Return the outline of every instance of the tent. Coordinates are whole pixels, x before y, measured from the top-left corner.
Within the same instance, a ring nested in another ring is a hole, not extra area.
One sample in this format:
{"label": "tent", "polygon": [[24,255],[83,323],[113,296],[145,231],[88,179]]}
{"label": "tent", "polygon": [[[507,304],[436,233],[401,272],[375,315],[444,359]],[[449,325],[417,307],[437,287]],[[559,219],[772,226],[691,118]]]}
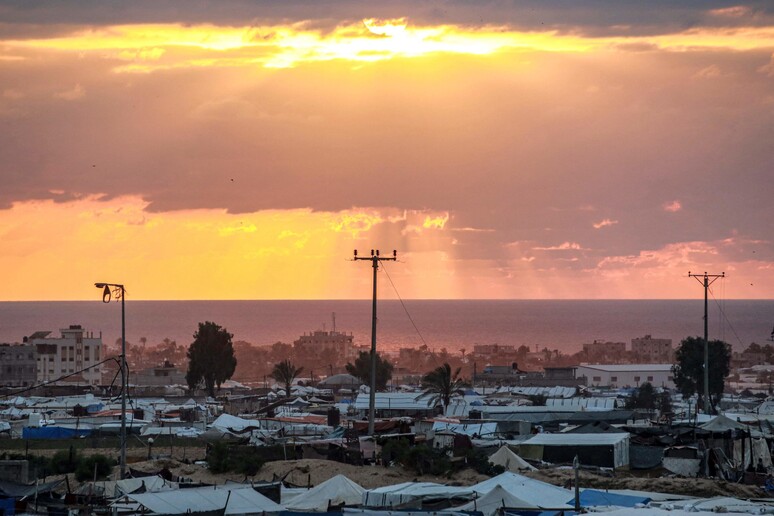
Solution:
{"label": "tent", "polygon": [[572,509],[565,501],[575,496],[572,491],[518,474],[510,472],[506,472],[469,487],[481,496],[500,486],[510,493],[528,503],[543,507]]}
{"label": "tent", "polygon": [[[649,503],[651,498],[644,496],[625,495],[592,489],[585,489],[580,492],[580,503],[581,507],[631,507],[631,508]],[[570,504],[574,504],[574,497],[566,503]]]}
{"label": "tent", "polygon": [[506,445],[504,445],[488,459],[491,464],[502,466],[506,471],[517,472],[524,470],[535,470],[536,468],[529,464],[516,454]]}
{"label": "tent", "polygon": [[430,501],[460,499],[462,501],[473,499],[474,494],[473,488],[465,488],[455,487],[429,482],[406,482],[399,484],[382,487],[366,491],[362,498],[362,505],[368,507],[394,507],[409,504],[420,505],[424,502]]}
{"label": "tent", "polygon": [[91,494],[104,496],[107,498],[116,498],[133,492],[144,493],[167,491],[178,489],[178,484],[169,482],[159,476],[148,476],[139,478],[130,478],[113,481],[107,481],[89,482],[85,483],[78,488],[77,493],[86,495]]}
{"label": "tent", "polygon": [[542,433],[534,436],[520,444],[520,454],[525,457],[544,460],[555,463],[572,463],[576,454],[582,464],[617,468],[630,466],[629,455],[630,433],[608,433],[580,434],[558,433],[554,434]]}
{"label": "tent", "polygon": [[327,512],[330,506],[351,505],[361,505],[365,489],[343,475],[336,475],[330,479],[303,493],[293,498],[286,506],[290,510],[308,512]]}
{"label": "tent", "polygon": [[464,505],[453,508],[457,511],[480,512],[485,516],[494,516],[500,508],[537,509],[541,509],[542,507],[526,501],[512,494],[506,490],[499,484],[496,487],[484,495]]}
{"label": "tent", "polygon": [[222,486],[217,488],[210,487],[198,488],[189,488],[178,490],[153,493],[132,494],[126,495],[129,499],[139,504],[149,512],[161,515],[170,515],[211,511],[216,511],[226,507],[225,515],[243,515],[269,513],[276,513],[284,510],[284,507],[275,503],[248,486],[233,487],[229,486]]}

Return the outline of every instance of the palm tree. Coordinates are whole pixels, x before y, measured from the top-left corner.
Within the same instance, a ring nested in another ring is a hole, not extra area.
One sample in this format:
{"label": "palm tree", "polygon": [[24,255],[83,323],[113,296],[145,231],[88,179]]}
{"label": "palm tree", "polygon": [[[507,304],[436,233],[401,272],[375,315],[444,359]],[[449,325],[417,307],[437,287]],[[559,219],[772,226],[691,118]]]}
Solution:
{"label": "palm tree", "polygon": [[296,366],[291,363],[289,359],[285,359],[274,365],[271,373],[269,376],[278,382],[285,384],[285,392],[287,397],[291,396],[291,386],[294,379],[300,375],[303,370],[303,367],[296,368]]}
{"label": "palm tree", "polygon": [[459,376],[461,368],[457,368],[452,375],[451,366],[447,363],[444,364],[429,372],[422,377],[421,383],[424,390],[418,399],[425,397],[431,397],[431,401],[435,406],[440,402],[445,413],[453,397],[464,394],[463,388],[468,385]]}

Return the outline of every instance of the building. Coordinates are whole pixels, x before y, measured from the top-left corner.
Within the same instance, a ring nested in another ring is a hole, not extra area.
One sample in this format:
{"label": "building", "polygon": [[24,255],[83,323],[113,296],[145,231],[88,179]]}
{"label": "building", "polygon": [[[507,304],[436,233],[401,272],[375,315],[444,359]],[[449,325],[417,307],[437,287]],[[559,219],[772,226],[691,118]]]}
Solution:
{"label": "building", "polygon": [[618,363],[626,360],[626,343],[622,342],[606,342],[595,340],[591,343],[586,343],[582,344],[582,350],[587,360],[591,362],[601,362]]}
{"label": "building", "polygon": [[650,335],[646,335],[640,338],[635,338],[631,340],[631,349],[637,360],[646,363],[673,363],[672,339],[660,338],[654,338]]}
{"label": "building", "polygon": [[354,338],[352,334],[347,334],[335,330],[331,331],[318,330],[308,334],[304,334],[294,342],[294,350],[297,355],[312,355],[335,354],[338,359],[344,360],[348,360],[356,358],[356,352],[354,346]]}
{"label": "building", "polygon": [[35,346],[24,344],[20,345],[0,344],[0,386],[7,387],[25,387],[35,385],[37,378],[37,373],[36,362],[37,355]]}
{"label": "building", "polygon": [[130,374],[129,382],[139,386],[160,386],[183,385],[187,385],[185,373],[175,367],[175,365],[165,360],[164,363],[156,367],[145,369],[138,372],[134,375]]}
{"label": "building", "polygon": [[637,387],[645,383],[649,383],[656,387],[675,388],[671,364],[582,364],[577,367],[577,375],[586,377],[588,386],[617,388],[624,387]]}
{"label": "building", "polygon": [[27,339],[28,343],[36,348],[37,354],[37,382],[55,381],[67,375],[68,377],[62,381],[100,385],[103,365],[97,365],[104,357],[102,338],[101,334],[95,338],[93,332],[87,332],[79,325],[72,325],[68,328],[60,329],[61,337],[49,337],[50,331],[37,331]]}

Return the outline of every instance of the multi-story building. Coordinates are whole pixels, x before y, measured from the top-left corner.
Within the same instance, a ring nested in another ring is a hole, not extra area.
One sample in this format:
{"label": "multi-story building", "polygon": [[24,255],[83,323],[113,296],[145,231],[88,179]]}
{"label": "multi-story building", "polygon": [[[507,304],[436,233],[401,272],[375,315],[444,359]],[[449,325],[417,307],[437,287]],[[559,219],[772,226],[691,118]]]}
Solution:
{"label": "multi-story building", "polygon": [[637,360],[646,363],[673,363],[672,339],[662,338],[654,338],[650,335],[646,335],[640,338],[635,338],[631,340],[631,349]]}
{"label": "multi-story building", "polygon": [[338,358],[344,360],[349,360],[356,357],[356,352],[354,346],[354,338],[352,334],[347,334],[335,330],[329,331],[318,330],[301,336],[294,343],[294,350],[298,353],[319,355],[322,353],[335,353]]}
{"label": "multi-story building", "polygon": [[9,387],[25,387],[34,385],[37,379],[36,362],[36,351],[35,346],[24,344],[20,345],[0,344],[0,386]]}
{"label": "multi-story building", "polygon": [[615,363],[625,361],[626,357],[626,344],[623,342],[606,342],[595,340],[591,343],[585,343],[581,345],[587,361],[603,361]]}
{"label": "multi-story building", "polygon": [[66,375],[73,375],[68,378],[69,381],[84,382],[90,385],[99,385],[101,380],[102,366],[94,366],[104,358],[102,339],[101,334],[95,338],[93,332],[87,332],[79,325],[72,325],[68,328],[60,329],[61,337],[49,337],[51,331],[38,331],[29,337],[28,342],[37,349],[37,378],[38,382],[54,381]]}

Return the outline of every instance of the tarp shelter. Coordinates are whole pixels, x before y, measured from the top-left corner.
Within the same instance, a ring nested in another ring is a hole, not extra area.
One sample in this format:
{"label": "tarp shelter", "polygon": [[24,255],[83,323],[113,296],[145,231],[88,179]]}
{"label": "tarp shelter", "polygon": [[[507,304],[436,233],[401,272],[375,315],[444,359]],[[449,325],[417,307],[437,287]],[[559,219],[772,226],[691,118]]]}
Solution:
{"label": "tarp shelter", "polygon": [[18,483],[7,481],[0,481],[0,497],[19,499],[52,492],[57,487],[64,482],[64,479],[59,480],[46,483],[32,484],[31,485]]}
{"label": "tarp shelter", "polygon": [[519,452],[522,457],[542,460],[554,463],[573,463],[573,458],[577,455],[581,464],[616,468],[629,467],[629,455],[630,433],[571,434],[567,433],[561,433],[553,434],[543,433],[539,434],[520,444]]}
{"label": "tarp shelter", "polygon": [[572,509],[565,501],[575,495],[572,491],[518,474],[510,472],[506,472],[469,487],[479,495],[483,495],[500,486],[513,495],[531,504],[543,507]]}
{"label": "tarp shelter", "polygon": [[507,446],[503,446],[489,458],[489,462],[494,465],[500,465],[507,471],[512,472],[516,472],[528,470],[533,470],[537,469],[525,461],[515,453]]}
{"label": "tarp shelter", "polygon": [[289,510],[309,512],[326,512],[331,507],[345,505],[361,505],[365,489],[343,475],[336,475],[330,479],[295,497],[286,505]]}
{"label": "tarp shelter", "polygon": [[497,422],[477,423],[465,423],[465,424],[442,421],[435,421],[433,424],[432,430],[436,432],[446,430],[458,434],[463,434],[472,437],[493,436],[491,435],[497,432]]}
{"label": "tarp shelter", "polygon": [[473,488],[462,488],[427,482],[407,482],[394,485],[382,487],[366,491],[362,498],[362,505],[368,507],[396,507],[410,505],[418,508],[423,503],[442,500],[452,500],[457,499],[461,503],[473,498],[474,494]]}
{"label": "tarp shelter", "polygon": [[247,430],[255,428],[255,429],[259,429],[261,425],[259,420],[250,420],[227,414],[221,414],[210,426],[223,432],[242,433]]}
{"label": "tarp shelter", "polygon": [[193,512],[215,511],[226,507],[225,515],[244,515],[281,512],[284,507],[270,500],[256,491],[250,486],[233,487],[229,486],[216,487],[192,488],[154,493],[132,494],[128,495],[129,499],[139,504],[153,514],[168,515],[182,514]]}
{"label": "tarp shelter", "polygon": [[[650,502],[651,498],[644,496],[638,496],[618,494],[609,492],[592,489],[585,489],[580,492],[580,503],[581,507],[634,507],[646,504]],[[569,504],[574,504],[574,497],[566,502]]]}
{"label": "tarp shelter", "polygon": [[454,510],[461,511],[480,512],[485,516],[493,516],[498,513],[498,509],[505,508],[528,509],[542,509],[542,507],[526,501],[512,494],[498,484],[495,488],[482,496],[464,505],[454,508]]}
{"label": "tarp shelter", "polygon": [[73,428],[57,426],[47,426],[43,427],[24,427],[22,431],[22,439],[65,439],[77,437],[82,437],[90,435],[93,429],[88,428]]}
{"label": "tarp shelter", "polygon": [[78,494],[87,494],[100,495],[109,498],[117,498],[127,494],[136,493],[148,493],[173,490],[178,489],[178,485],[168,481],[159,476],[149,476],[138,478],[130,478],[114,481],[107,481],[89,482],[82,485],[77,491]]}

